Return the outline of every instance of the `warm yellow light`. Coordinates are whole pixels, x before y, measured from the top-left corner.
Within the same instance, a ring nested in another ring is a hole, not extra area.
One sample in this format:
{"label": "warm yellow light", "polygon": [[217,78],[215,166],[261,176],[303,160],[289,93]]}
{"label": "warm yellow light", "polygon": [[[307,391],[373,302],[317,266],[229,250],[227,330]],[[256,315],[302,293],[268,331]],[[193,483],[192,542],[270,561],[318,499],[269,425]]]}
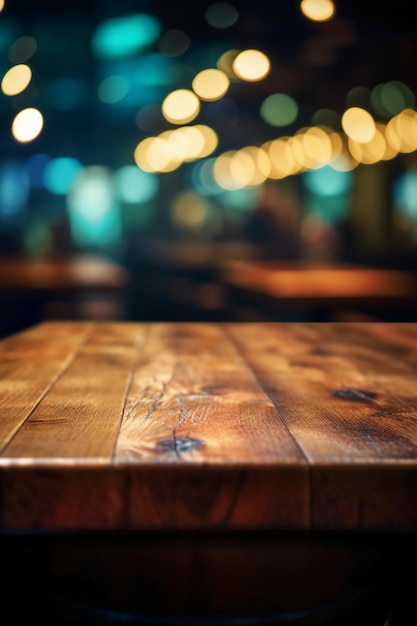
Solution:
{"label": "warm yellow light", "polygon": [[207,101],[214,101],[219,99],[225,95],[231,82],[224,72],[218,69],[213,69],[206,69],[198,73],[193,80],[192,87],[194,91],[200,99]]}
{"label": "warm yellow light", "polygon": [[137,166],[144,171],[153,173],[158,172],[168,172],[174,170],[183,162],[177,158],[173,150],[172,146],[167,139],[160,137],[148,137],[140,142],[136,147],[134,153],[134,159]]}
{"label": "warm yellow light", "polygon": [[292,151],[288,143],[286,138],[279,138],[266,143],[263,148],[267,150],[271,163],[271,171],[268,178],[275,179],[279,179],[296,173],[298,170]]}
{"label": "warm yellow light", "polygon": [[165,136],[167,133],[168,139],[173,146],[176,153],[184,162],[194,160],[198,158],[205,148],[205,137],[199,126],[187,126],[163,133],[161,136]]}
{"label": "warm yellow light", "polygon": [[387,125],[386,132],[387,139],[392,147],[403,153],[409,153],[415,151],[417,148],[417,115],[415,111],[411,109],[405,109],[400,113],[393,117]]}
{"label": "warm yellow light", "polygon": [[162,114],[166,120],[174,124],[186,124],[196,118],[200,110],[200,101],[196,94],[193,91],[185,89],[179,89],[170,93],[164,100],[162,104]]}
{"label": "warm yellow light", "polygon": [[296,164],[298,168],[298,172],[305,171],[303,170],[308,169],[309,160],[305,153],[303,146],[301,134],[298,134],[288,138],[287,143],[291,150]]}
{"label": "warm yellow light", "polygon": [[5,95],[12,96],[19,94],[27,87],[31,80],[32,76],[32,72],[29,66],[25,64],[18,64],[9,69],[3,77],[1,84],[1,89]]}
{"label": "warm yellow light", "polygon": [[196,125],[195,128],[200,132],[201,132],[204,138],[204,145],[201,150],[196,156],[196,158],[204,158],[210,155],[217,148],[218,144],[218,136],[216,132],[210,127],[206,125]]}
{"label": "warm yellow light", "polygon": [[359,107],[351,107],[345,111],[342,117],[341,122],[344,131],[349,138],[360,143],[367,143],[372,139],[375,133],[376,129],[375,121],[369,112]]}
{"label": "warm yellow light", "polygon": [[269,58],[262,52],[258,50],[249,49],[241,52],[237,55],[233,62],[233,69],[236,75],[243,80],[250,82],[255,82],[263,79],[270,73],[271,67]]}
{"label": "warm yellow light", "polygon": [[20,111],[15,117],[12,123],[12,133],[14,138],[21,143],[29,142],[36,138],[40,133],[43,127],[43,117],[40,111],[34,108],[27,108]]}
{"label": "warm yellow light", "polygon": [[329,163],[329,166],[338,171],[342,172],[346,172],[353,171],[359,165],[359,161],[351,154],[346,147],[343,152]]}
{"label": "warm yellow light", "polygon": [[240,150],[235,152],[230,161],[230,174],[239,187],[244,187],[249,185],[251,180],[255,174],[255,163],[251,155],[243,150]]}
{"label": "warm yellow light", "polygon": [[366,164],[373,164],[385,159],[386,152],[387,150],[387,145],[384,134],[380,129],[376,128],[374,135],[370,141],[365,143],[357,142],[351,139],[348,139],[348,143],[349,149],[352,155],[358,162]]}
{"label": "warm yellow light", "polygon": [[4,8],[5,4],[5,0],[0,0],[0,13]]}
{"label": "warm yellow light", "polygon": [[332,0],[302,0],[300,7],[301,11],[308,19],[321,22],[330,20],[335,14],[335,6]]}
{"label": "warm yellow light", "polygon": [[317,127],[310,127],[302,134],[302,143],[306,156],[310,158],[311,164],[309,167],[315,167],[327,165],[332,157],[332,143],[329,137],[329,134],[321,128]]}
{"label": "warm yellow light", "polygon": [[[232,157],[231,166],[231,170],[235,178],[241,182],[245,186],[255,186],[263,183],[268,177],[271,171],[271,162],[267,152],[265,149],[255,146],[248,146],[241,149]],[[239,163],[240,171],[240,175],[236,176],[234,172],[235,163]],[[243,167],[245,171],[243,174]]]}
{"label": "warm yellow light", "polygon": [[222,189],[231,190],[241,189],[243,185],[234,178],[231,168],[232,159],[236,152],[237,151],[226,151],[215,159],[213,166],[213,177],[215,181]]}

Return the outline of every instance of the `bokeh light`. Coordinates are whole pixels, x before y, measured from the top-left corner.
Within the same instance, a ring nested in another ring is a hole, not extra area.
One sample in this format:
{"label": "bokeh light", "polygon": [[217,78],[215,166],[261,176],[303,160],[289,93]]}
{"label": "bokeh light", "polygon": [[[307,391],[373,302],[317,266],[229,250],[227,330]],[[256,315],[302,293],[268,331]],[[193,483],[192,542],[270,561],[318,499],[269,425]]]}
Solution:
{"label": "bokeh light", "polygon": [[185,190],[176,196],[172,204],[171,211],[171,215],[174,225],[182,229],[193,230],[198,230],[202,228],[208,218],[210,210],[208,200],[192,190]]}
{"label": "bokeh light", "polygon": [[216,64],[217,68],[224,72],[228,77],[232,81],[236,81],[240,80],[235,71],[233,67],[233,64],[237,55],[242,51],[239,49],[231,49],[223,53],[217,60]]}
{"label": "bokeh light", "polygon": [[230,85],[230,81],[226,74],[220,70],[211,68],[200,71],[195,77],[192,82],[192,87],[197,96],[202,100],[209,101],[214,101],[223,97],[226,93]]}
{"label": "bokeh light", "polygon": [[58,195],[65,195],[69,190],[74,179],[83,167],[82,163],[77,159],[70,157],[61,157],[50,160],[47,164],[44,171],[43,178],[45,188],[51,193]]}
{"label": "bokeh light", "polygon": [[105,248],[115,246],[121,239],[121,221],[120,208],[116,201],[114,194],[114,188],[111,170],[104,166],[92,165],[82,169],[74,179],[66,197],[66,203],[72,236],[77,245],[84,248]]}
{"label": "bokeh light", "polygon": [[17,141],[23,143],[32,141],[39,135],[42,130],[44,122],[42,114],[38,109],[30,107],[23,110],[18,113],[13,120],[12,125],[12,135]]}
{"label": "bokeh light", "polygon": [[158,19],[151,15],[145,14],[134,14],[108,19],[97,26],[93,34],[92,41],[92,47],[95,54],[100,57],[107,58],[119,58],[132,56],[154,43],[158,39],[161,29],[161,25]]}
{"label": "bokeh light", "polygon": [[393,187],[393,198],[395,210],[408,219],[413,221],[417,221],[417,170],[410,170],[399,174],[395,177]]}
{"label": "bokeh light", "polygon": [[0,221],[3,227],[12,226],[19,222],[23,214],[26,210],[30,189],[30,181],[27,170],[22,162],[17,159],[9,159],[0,165]]}
{"label": "bokeh light", "polygon": [[143,171],[132,165],[126,165],[117,169],[113,174],[113,179],[115,190],[115,196],[121,202],[132,204],[147,202],[155,197],[159,190],[159,179],[157,175]]}
{"label": "bokeh light", "polygon": [[302,174],[302,180],[306,188],[315,194],[322,196],[330,196],[339,194],[343,194],[351,190],[353,183],[353,176],[352,172],[339,172],[328,166],[321,167],[323,168],[307,171]]}
{"label": "bokeh light", "polygon": [[125,76],[119,75],[111,75],[102,80],[97,89],[97,93],[99,100],[106,104],[113,104],[122,100],[127,94],[129,90],[129,83]]}
{"label": "bokeh light", "polygon": [[256,82],[265,78],[270,73],[271,67],[269,58],[261,51],[252,49],[248,49],[241,52],[236,56],[233,62],[233,69],[236,75],[243,80],[250,82]]}
{"label": "bokeh light", "polygon": [[319,22],[327,21],[331,19],[335,14],[335,3],[331,0],[302,0],[300,4],[301,11],[308,19]]}
{"label": "bokeh light", "polygon": [[349,138],[360,143],[365,143],[370,141],[374,136],[376,128],[375,122],[370,113],[360,107],[351,107],[344,112],[341,121],[343,129]]}
{"label": "bokeh light", "polygon": [[276,93],[268,96],[262,103],[260,109],[261,117],[270,125],[278,127],[284,127],[293,123],[296,119],[298,115],[299,109],[297,102],[289,95],[281,93]]}
{"label": "bokeh light", "polygon": [[377,85],[372,89],[370,97],[371,104],[376,113],[382,117],[388,119],[405,109],[414,107],[415,103],[415,97],[413,91],[404,83],[400,81],[390,81],[385,83],[381,83]]}
{"label": "bokeh light", "polygon": [[1,89],[5,95],[12,96],[19,94],[29,85],[32,77],[32,70],[27,64],[20,64],[14,66],[7,71],[1,82]]}
{"label": "bokeh light", "polygon": [[228,28],[234,25],[239,18],[239,14],[236,8],[233,4],[226,2],[215,2],[206,9],[204,16],[209,25],[215,28],[222,29]]}
{"label": "bokeh light", "polygon": [[36,39],[31,36],[22,36],[15,40],[8,50],[8,57],[11,63],[18,64],[23,63],[29,59],[34,55],[37,50],[38,45]]}
{"label": "bokeh light", "polygon": [[172,92],[163,100],[162,107],[162,113],[166,120],[174,124],[186,124],[196,118],[200,110],[200,101],[196,94],[192,91],[187,89],[179,89]]}

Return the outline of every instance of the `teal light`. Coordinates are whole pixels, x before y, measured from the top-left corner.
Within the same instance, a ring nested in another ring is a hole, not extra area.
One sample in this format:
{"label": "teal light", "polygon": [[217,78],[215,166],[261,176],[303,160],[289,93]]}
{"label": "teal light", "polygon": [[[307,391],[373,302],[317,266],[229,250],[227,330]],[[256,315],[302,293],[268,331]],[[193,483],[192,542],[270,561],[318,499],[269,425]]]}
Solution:
{"label": "teal light", "polygon": [[159,36],[161,31],[161,25],[158,19],[150,15],[144,14],[135,14],[126,16],[109,19],[99,25],[93,33],[92,42],[92,47],[95,54],[100,57],[107,58],[116,58],[133,56],[155,42]]}
{"label": "teal light", "polygon": [[260,187],[252,187],[250,188],[244,188],[233,190],[227,190],[222,192],[221,197],[222,202],[225,206],[227,208],[233,209],[239,212],[244,213],[249,212],[255,209],[259,201],[260,193]]}
{"label": "teal light", "polygon": [[341,222],[345,217],[349,209],[350,203],[349,194],[341,194],[323,196],[312,194],[310,194],[306,201],[306,205],[309,212],[319,217],[325,221],[332,224]]}
{"label": "teal light", "polygon": [[127,204],[122,207],[122,219],[124,231],[141,230],[145,230],[150,225],[157,214],[157,210],[155,206],[154,207],[151,201],[147,203],[143,203],[139,206],[132,204]]}
{"label": "teal light", "polygon": [[0,166],[0,222],[4,219],[13,221],[21,216],[26,210],[30,186],[30,181],[28,173],[25,166],[18,160],[8,160]]}
{"label": "teal light", "polygon": [[166,89],[177,83],[177,63],[159,53],[142,53],[139,57],[107,60],[100,64],[98,80],[98,98],[106,104],[113,104],[114,106],[106,107],[106,111],[112,114],[120,114],[124,115],[127,108],[138,109],[151,103],[158,102],[159,110],[163,98],[166,94]]}
{"label": "teal light", "polygon": [[306,205],[309,212],[320,217],[327,222],[334,223],[338,223],[344,219],[349,209],[350,203],[350,193],[353,182],[353,173],[350,171],[338,171],[327,165],[322,168],[305,172],[302,176],[302,181],[307,191]]}
{"label": "teal light", "polygon": [[191,176],[191,185],[200,193],[207,196],[214,195],[218,195],[223,191],[216,182],[213,175],[213,166],[215,162],[215,158],[210,158],[195,162],[190,169]]}
{"label": "teal light", "polygon": [[417,171],[410,171],[398,175],[394,181],[393,186],[393,197],[395,210],[408,219],[413,220],[417,220]]}
{"label": "teal light", "polygon": [[143,203],[153,199],[157,194],[159,190],[159,177],[155,174],[146,172],[133,165],[128,165],[120,168],[114,172],[113,176],[116,198],[121,202],[130,204]]}
{"label": "teal light", "polygon": [[53,159],[47,163],[43,175],[43,180],[45,188],[51,193],[58,195],[65,195],[68,191],[74,179],[83,166],[77,159],[68,157],[63,157],[59,158]]}
{"label": "teal light", "polygon": [[353,182],[353,173],[350,171],[339,171],[327,165],[318,169],[308,171],[302,174],[302,180],[305,187],[310,191],[320,196],[329,196],[346,193],[351,189]]}
{"label": "teal light", "polygon": [[99,99],[106,104],[114,104],[122,100],[127,94],[129,90],[129,85],[128,81],[124,76],[118,75],[113,75],[105,78],[100,84],[97,91]]}
{"label": "teal light", "polygon": [[70,223],[71,233],[75,243],[80,247],[107,248],[116,246],[120,243],[122,229],[120,208],[114,197],[113,183],[110,170],[103,166],[90,166],[83,169],[75,178],[66,198],[68,215]]}

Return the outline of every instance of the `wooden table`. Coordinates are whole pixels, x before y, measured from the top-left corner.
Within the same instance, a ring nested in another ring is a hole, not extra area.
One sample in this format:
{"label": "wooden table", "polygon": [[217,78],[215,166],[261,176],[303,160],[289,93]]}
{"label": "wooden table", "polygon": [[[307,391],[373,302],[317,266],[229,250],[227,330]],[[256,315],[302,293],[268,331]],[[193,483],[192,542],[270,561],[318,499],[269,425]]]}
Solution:
{"label": "wooden table", "polygon": [[[225,260],[220,267],[218,274],[220,284],[228,288],[232,307],[237,312],[243,308],[268,312],[278,320],[290,310],[291,319],[304,320],[300,313],[308,312],[308,321],[334,321],[340,313],[364,313],[381,321],[417,321],[417,271],[399,270],[332,263],[301,261],[259,261],[249,260]],[[399,318],[391,317],[397,313]]]}
{"label": "wooden table", "polygon": [[101,319],[118,320],[124,318],[125,306],[125,297],[128,284],[128,272],[121,264],[99,255],[81,254],[68,257],[56,257],[41,259],[32,259],[18,256],[0,257],[0,336],[4,336],[38,322],[50,319]]}
{"label": "wooden table", "polygon": [[[415,620],[417,501],[417,323],[166,323],[46,322],[0,341],[0,521],[4,599],[22,619],[40,615],[43,624],[205,624],[293,624],[305,626],[382,626],[390,613],[392,626],[410,626]],[[14,602],[17,588],[22,601]]]}

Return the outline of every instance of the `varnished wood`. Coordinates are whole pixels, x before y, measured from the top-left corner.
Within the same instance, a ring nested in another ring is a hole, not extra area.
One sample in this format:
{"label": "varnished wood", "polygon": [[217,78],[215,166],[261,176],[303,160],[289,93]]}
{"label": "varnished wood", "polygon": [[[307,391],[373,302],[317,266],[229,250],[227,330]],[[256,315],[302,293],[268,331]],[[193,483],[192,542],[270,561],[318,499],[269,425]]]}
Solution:
{"label": "varnished wood", "polygon": [[230,299],[258,306],[267,306],[271,310],[279,311],[281,307],[296,307],[317,309],[336,310],[342,307],[367,309],[376,315],[382,310],[393,311],[400,306],[406,310],[417,306],[417,273],[409,270],[400,270],[322,262],[296,261],[286,262],[226,259],[218,267],[218,282],[228,289]]}
{"label": "varnished wood", "polygon": [[4,531],[157,530],[416,531],[417,511],[414,495],[417,489],[417,436],[416,421],[417,325],[412,323],[218,323],[48,322],[0,341],[0,529]]}

